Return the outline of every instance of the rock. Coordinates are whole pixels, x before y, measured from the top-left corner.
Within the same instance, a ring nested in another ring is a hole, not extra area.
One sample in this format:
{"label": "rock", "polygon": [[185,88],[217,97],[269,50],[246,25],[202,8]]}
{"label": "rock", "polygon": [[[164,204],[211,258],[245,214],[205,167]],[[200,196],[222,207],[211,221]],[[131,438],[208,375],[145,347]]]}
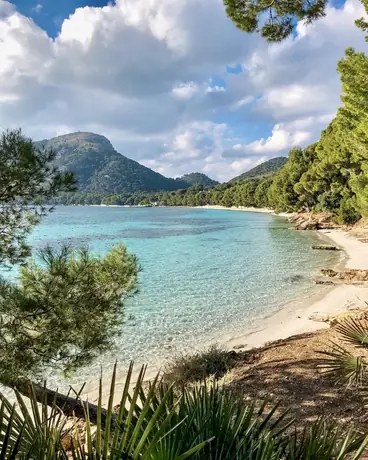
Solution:
{"label": "rock", "polygon": [[331,277],[336,277],[338,274],[339,273],[334,270],[330,269],[321,269],[321,273],[326,276]]}
{"label": "rock", "polygon": [[64,451],[68,452],[72,451],[73,447],[73,439],[72,435],[68,434],[66,434],[61,440],[62,448],[63,446]]}
{"label": "rock", "polygon": [[348,269],[340,272],[330,269],[321,269],[321,273],[326,276],[344,281],[353,282],[364,282],[368,281],[368,270]]}
{"label": "rock", "polygon": [[312,249],[321,250],[330,250],[337,251],[341,249],[336,246],[330,245],[314,245],[313,244]]}
{"label": "rock", "polygon": [[300,223],[296,223],[294,227],[295,230],[316,230],[317,228],[317,223],[312,220],[308,220],[310,221],[304,221]]}
{"label": "rock", "polygon": [[335,285],[336,283],[330,280],[313,280],[313,283],[317,285]]}
{"label": "rock", "polygon": [[330,213],[313,214],[313,213],[306,212],[304,213],[300,213],[293,216],[288,220],[294,223],[294,229],[299,230],[308,230],[325,229],[340,228],[340,226],[334,222],[334,216]]}
{"label": "rock", "polygon": [[313,313],[309,318],[310,320],[320,322],[328,322],[330,318],[328,314],[318,313]]}
{"label": "rock", "polygon": [[298,274],[296,274],[284,278],[284,280],[289,282],[292,283],[296,283],[302,280],[303,280],[303,276]]}
{"label": "rock", "polygon": [[236,350],[244,348],[248,345],[245,344],[241,344],[233,346],[233,349]]}

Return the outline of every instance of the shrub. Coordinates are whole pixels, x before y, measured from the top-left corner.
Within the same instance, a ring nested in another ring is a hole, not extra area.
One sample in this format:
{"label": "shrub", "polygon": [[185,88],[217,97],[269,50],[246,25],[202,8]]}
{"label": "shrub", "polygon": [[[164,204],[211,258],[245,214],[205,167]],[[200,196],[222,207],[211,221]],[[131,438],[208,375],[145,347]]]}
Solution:
{"label": "shrub", "polygon": [[344,224],[342,223],[349,224],[353,224],[358,221],[361,216],[359,212],[355,209],[354,204],[354,200],[350,198],[350,199],[343,198],[340,203],[340,207],[338,211],[337,219],[339,223]]}
{"label": "shrub", "polygon": [[192,383],[202,381],[210,377],[218,379],[225,375],[234,365],[236,361],[236,352],[230,352],[224,348],[217,345],[212,345],[203,351],[199,351],[194,354],[189,354],[176,357],[164,368],[163,380],[167,383],[175,383],[182,386],[186,386]]}

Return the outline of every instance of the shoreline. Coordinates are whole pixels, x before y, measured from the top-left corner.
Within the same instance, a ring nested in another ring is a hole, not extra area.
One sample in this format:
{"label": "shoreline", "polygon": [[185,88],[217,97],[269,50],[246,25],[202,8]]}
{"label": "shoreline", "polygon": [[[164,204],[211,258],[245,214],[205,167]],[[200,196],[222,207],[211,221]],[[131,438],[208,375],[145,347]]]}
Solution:
{"label": "shoreline", "polygon": [[[237,349],[246,350],[261,347],[270,342],[286,339],[293,336],[329,328],[329,323],[322,320],[330,315],[338,315],[356,307],[364,307],[364,302],[368,302],[368,286],[343,284],[338,286],[331,286],[323,292],[322,291],[307,298],[296,300],[285,305],[279,310],[262,319],[261,327],[250,329],[242,334],[232,338],[230,334],[223,336],[219,343],[231,349]],[[329,242],[339,247],[343,253],[343,258],[337,265],[339,269],[355,269],[368,270],[368,244],[361,241],[349,232],[337,229],[330,230],[313,230],[321,239]],[[266,213],[281,217],[290,217],[294,213],[275,213],[272,209],[266,208],[240,207],[227,207],[216,205],[197,206],[197,208],[207,209]]]}
{"label": "shoreline", "polygon": [[[230,332],[218,337],[217,343],[224,346],[230,350],[234,348],[244,350],[261,347],[269,343],[305,333],[312,333],[319,330],[330,328],[329,323],[320,318],[345,312],[354,306],[363,307],[364,301],[368,301],[368,282],[367,287],[354,285],[322,286],[319,292],[303,298],[299,297],[285,305],[279,310],[259,319],[255,324],[236,336]],[[342,230],[318,230],[314,231],[320,238],[341,248],[342,259],[336,264],[341,268],[368,269],[368,244],[360,241],[351,234]],[[234,207],[230,208],[219,206],[201,206],[192,209],[209,209],[248,212],[268,213],[280,217],[290,217],[293,213],[284,213],[276,214],[273,210],[265,208]],[[83,399],[88,397],[89,401],[96,402],[98,397],[98,378],[90,378],[81,396]],[[159,359],[161,361],[148,363],[145,379],[149,380],[155,376],[165,363],[166,359]],[[120,367],[118,370],[116,390],[116,396],[122,388],[126,372],[126,368]],[[109,374],[103,384],[103,403],[107,401],[110,385]],[[196,345],[195,350],[200,350],[210,345],[199,340]],[[138,374],[140,366],[137,365],[134,370],[134,377]],[[314,315],[316,319],[310,319]]]}
{"label": "shoreline", "polygon": [[[230,333],[219,337],[218,344],[224,346],[229,350],[234,349],[243,351],[262,347],[277,341],[307,333],[313,333],[320,330],[331,328],[327,320],[329,315],[337,315],[355,307],[364,307],[364,301],[368,301],[368,286],[343,284],[338,286],[325,286],[325,289],[306,298],[296,299],[284,306],[279,310],[260,320],[260,325],[251,327],[242,334],[235,336]],[[342,249],[345,258],[337,264],[342,268],[349,268],[368,269],[368,244],[360,241],[348,232],[337,230],[316,230],[322,239],[329,240]],[[155,377],[166,361],[149,363],[144,379],[149,380]],[[94,386],[81,394],[88,397],[90,401],[97,402],[98,388]],[[124,369],[120,370],[117,380],[117,395],[122,387],[122,381],[125,375]],[[103,383],[103,400],[106,401],[109,393],[109,381]],[[211,344],[198,342],[195,350],[200,350],[209,346]],[[133,374],[135,375],[139,372],[138,365]],[[315,319],[311,319],[314,315]]]}

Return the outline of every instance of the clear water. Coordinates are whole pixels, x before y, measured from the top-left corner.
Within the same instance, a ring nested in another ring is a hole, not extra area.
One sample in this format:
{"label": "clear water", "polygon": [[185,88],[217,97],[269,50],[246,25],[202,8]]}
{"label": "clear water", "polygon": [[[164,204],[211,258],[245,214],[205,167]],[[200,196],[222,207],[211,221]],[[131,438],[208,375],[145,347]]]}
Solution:
{"label": "clear water", "polygon": [[117,242],[124,242],[130,250],[138,255],[142,269],[140,276],[140,292],[126,303],[127,320],[122,338],[114,353],[104,357],[91,368],[81,370],[73,381],[80,382],[101,367],[110,372],[115,359],[124,364],[133,359],[138,363],[158,363],[178,352],[191,350],[199,345],[218,342],[224,334],[231,333],[235,336],[254,325],[259,319],[270,314],[296,298],[312,295],[318,289],[311,282],[322,266],[334,261],[333,256],[321,251],[312,251],[311,246],[318,238],[314,233],[290,231],[284,219],[267,214],[203,209],[161,208],[78,207],[59,207],[32,234],[31,241],[35,248],[66,243],[75,247],[88,245],[93,252],[102,254]]}

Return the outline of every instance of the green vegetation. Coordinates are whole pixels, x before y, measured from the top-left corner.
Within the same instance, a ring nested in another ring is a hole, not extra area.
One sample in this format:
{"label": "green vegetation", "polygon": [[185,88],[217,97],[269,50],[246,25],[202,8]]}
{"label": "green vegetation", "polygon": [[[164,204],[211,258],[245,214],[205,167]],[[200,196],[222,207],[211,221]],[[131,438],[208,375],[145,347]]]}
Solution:
{"label": "green vegetation", "polygon": [[169,363],[165,366],[163,379],[165,383],[176,384],[184,387],[195,382],[202,382],[209,378],[219,379],[223,376],[232,368],[236,361],[236,354],[216,345],[212,345],[208,349],[191,354],[184,355],[176,357]]}
{"label": "green vegetation", "polygon": [[107,194],[134,193],[140,191],[174,190],[187,187],[186,182],[167,178],[138,163],[116,152],[110,142],[103,136],[91,133],[78,132],[35,143],[37,147],[41,146],[48,150],[52,149],[55,155],[55,163],[59,168],[74,172],[77,177],[80,191],[99,194]]}
{"label": "green vegetation", "polygon": [[30,248],[26,241],[27,235],[40,220],[43,215],[50,210],[42,204],[47,200],[51,200],[61,193],[76,190],[74,175],[70,173],[64,173],[52,166],[55,156],[52,151],[44,149],[37,149],[33,144],[31,139],[24,138],[19,130],[3,132],[0,137],[0,265],[19,263],[30,255]]}
{"label": "green vegetation", "polygon": [[277,0],[270,1],[258,0],[252,2],[245,0],[224,0],[224,4],[228,15],[237,27],[245,32],[252,33],[256,32],[261,34],[266,40],[272,42],[281,41],[287,37],[295,31],[298,21],[302,20],[306,23],[310,23],[324,16],[327,4],[327,0],[305,0],[299,1]]}
{"label": "green vegetation", "polygon": [[283,167],[287,162],[287,157],[275,157],[260,164],[246,172],[230,180],[229,183],[245,182],[245,180],[258,178],[259,179],[271,175]]}
{"label": "green vegetation", "polygon": [[267,401],[243,401],[240,395],[230,391],[214,382],[210,384],[203,384],[178,392],[171,387],[162,384],[158,375],[148,386],[144,382],[144,367],[132,386],[132,364],[128,372],[118,406],[113,408],[115,394],[116,368],[113,373],[107,409],[102,408],[102,380],[100,386],[97,409],[98,415],[96,424],[92,424],[87,407],[84,414],[85,432],[81,434],[78,425],[78,419],[67,420],[58,406],[54,403],[48,408],[47,394],[43,392],[42,405],[38,406],[35,391],[31,388],[29,409],[18,392],[19,411],[0,394],[0,440],[1,456],[4,460],[19,459],[41,460],[45,459],[104,460],[122,459],[179,460],[186,458],[197,460],[238,460],[242,459],[277,460],[295,459],[302,460],[359,459],[366,444],[363,436],[353,432],[343,435],[336,425],[328,424],[323,418],[307,425],[301,432],[290,429],[291,422],[285,422],[286,413],[277,414],[278,406]]}
{"label": "green vegetation", "polygon": [[336,327],[341,339],[346,344],[350,345],[349,349],[336,342],[332,342],[332,349],[321,353],[326,357],[321,362],[321,367],[327,372],[331,374],[337,384],[342,384],[355,390],[363,393],[366,398],[367,394],[367,386],[366,375],[368,368],[368,356],[366,351],[368,346],[368,324],[366,319],[361,319],[349,318],[339,323]]}
{"label": "green vegetation", "polygon": [[202,173],[198,173],[194,173],[186,174],[178,178],[177,180],[187,183],[190,186],[195,186],[212,187],[220,183],[210,178],[206,175]]}
{"label": "green vegetation", "polygon": [[[0,140],[0,157],[2,161],[0,199],[0,264],[20,264],[20,275],[17,283],[0,279],[0,382],[27,395],[30,380],[42,381],[47,369],[67,373],[89,363],[99,354],[111,349],[115,344],[114,340],[122,328],[124,299],[136,290],[138,267],[136,256],[129,254],[124,246],[120,245],[112,249],[102,258],[92,256],[86,249],[74,250],[64,247],[59,250],[44,248],[39,255],[40,265],[30,258],[30,248],[27,244],[26,238],[31,230],[50,209],[41,204],[46,200],[52,199],[59,191],[66,191],[75,189],[75,180],[73,174],[60,172],[53,164],[55,155],[52,151],[38,148],[18,131],[10,131],[3,134]],[[56,402],[67,402],[62,396],[55,394]],[[69,408],[70,415],[75,408]]]}
{"label": "green vegetation", "polygon": [[84,365],[91,363],[95,357],[111,348],[117,335],[121,334],[123,321],[123,299],[136,288],[138,266],[135,256],[129,254],[123,245],[115,247],[102,258],[92,256],[85,248],[75,251],[68,248],[62,248],[58,251],[48,248],[40,252],[41,267],[34,260],[27,261],[21,269],[17,284],[3,280],[0,281],[0,316],[2,320],[0,328],[1,336],[6,339],[0,342],[0,381],[4,384],[20,388],[24,381],[31,379],[42,380],[45,370],[49,369],[69,373]]}

